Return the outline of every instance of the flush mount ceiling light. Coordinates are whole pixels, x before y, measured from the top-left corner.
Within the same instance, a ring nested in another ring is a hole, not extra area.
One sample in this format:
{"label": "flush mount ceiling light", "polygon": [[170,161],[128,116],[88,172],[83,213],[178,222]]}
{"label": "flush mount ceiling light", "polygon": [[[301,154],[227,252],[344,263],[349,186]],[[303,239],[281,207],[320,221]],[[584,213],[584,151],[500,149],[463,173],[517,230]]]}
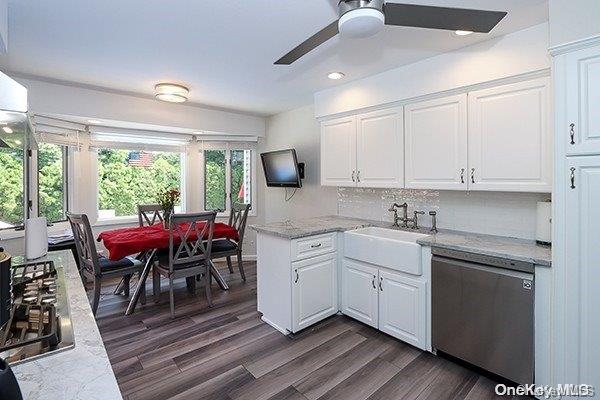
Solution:
{"label": "flush mount ceiling light", "polygon": [[465,36],[469,35],[473,33],[473,31],[463,30],[456,30],[455,33],[455,35],[460,36]]}
{"label": "flush mount ceiling light", "polygon": [[345,74],[341,72],[332,72],[328,74],[328,78],[332,80],[339,80],[345,77]]}
{"label": "flush mount ceiling light", "polygon": [[187,101],[189,92],[189,90],[187,87],[180,85],[168,83],[160,83],[155,86],[155,97],[160,100],[168,102],[181,103]]}
{"label": "flush mount ceiling light", "polygon": [[8,134],[12,134],[13,132],[13,131],[10,127],[6,126],[5,126],[2,128],[4,132]]}

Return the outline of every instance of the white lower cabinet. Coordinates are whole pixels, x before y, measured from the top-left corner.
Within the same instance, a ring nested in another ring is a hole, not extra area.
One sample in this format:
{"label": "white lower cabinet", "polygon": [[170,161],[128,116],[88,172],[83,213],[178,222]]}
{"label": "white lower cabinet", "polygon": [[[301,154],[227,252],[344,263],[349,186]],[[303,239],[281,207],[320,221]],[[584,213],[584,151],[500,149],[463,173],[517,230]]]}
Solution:
{"label": "white lower cabinet", "polygon": [[338,312],[337,269],[337,254],[333,253],[292,263],[292,331],[297,332],[329,316],[333,315]]}
{"label": "white lower cabinet", "polygon": [[380,292],[379,299],[379,330],[404,341],[419,348],[425,348],[425,331],[426,305],[426,286],[424,282],[405,277],[399,274],[380,270],[379,275]]}
{"label": "white lower cabinet", "polygon": [[341,310],[344,314],[364,323],[377,328],[378,326],[378,298],[379,296],[377,283],[378,281],[378,269],[372,266],[345,258],[342,265],[342,301]]}
{"label": "white lower cabinet", "polygon": [[427,286],[423,279],[416,279],[369,264],[345,258],[342,263],[342,288],[341,292],[342,300],[341,310],[343,314],[376,328],[396,338],[422,349],[426,349]]}

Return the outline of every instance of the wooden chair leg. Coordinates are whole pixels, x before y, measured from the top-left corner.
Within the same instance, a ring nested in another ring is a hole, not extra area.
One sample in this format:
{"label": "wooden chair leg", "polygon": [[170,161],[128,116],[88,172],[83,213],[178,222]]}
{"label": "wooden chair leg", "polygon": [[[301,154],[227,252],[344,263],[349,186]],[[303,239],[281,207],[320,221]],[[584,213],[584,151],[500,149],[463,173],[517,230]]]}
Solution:
{"label": "wooden chair leg", "polygon": [[125,297],[129,297],[130,295],[130,288],[131,274],[127,275],[126,274],[123,278],[123,293]]}
{"label": "wooden chair leg", "polygon": [[99,277],[95,277],[94,282],[94,291],[92,305],[92,311],[94,316],[96,315],[99,303],[101,290],[101,278]]}
{"label": "wooden chair leg", "polygon": [[173,278],[171,277],[169,277],[169,289],[170,303],[170,307],[171,319],[174,319],[175,317],[174,299],[174,295]]}
{"label": "wooden chair leg", "polygon": [[230,256],[227,256],[226,259],[228,267],[230,273],[233,274],[234,272],[232,264],[232,261]]}
{"label": "wooden chair leg", "polygon": [[239,250],[237,254],[238,266],[242,280],[245,281],[246,281],[246,279],[245,272],[243,267],[242,254]]}
{"label": "wooden chair leg", "polygon": [[208,306],[211,307],[213,306],[212,299],[211,287],[212,275],[210,271],[210,264],[213,262],[209,260],[206,263],[206,270],[204,278],[205,278],[205,290],[207,302]]}
{"label": "wooden chair leg", "polygon": [[156,269],[157,268],[153,268],[153,295],[154,301],[155,303],[159,303],[160,299],[161,285],[161,277],[159,273]]}

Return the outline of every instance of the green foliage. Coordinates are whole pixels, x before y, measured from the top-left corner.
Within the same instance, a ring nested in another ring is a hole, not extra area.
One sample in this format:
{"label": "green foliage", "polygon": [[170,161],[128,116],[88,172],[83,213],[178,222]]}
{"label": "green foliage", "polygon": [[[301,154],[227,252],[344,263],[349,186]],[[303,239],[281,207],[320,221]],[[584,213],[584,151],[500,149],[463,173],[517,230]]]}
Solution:
{"label": "green foliage", "polygon": [[181,175],[181,160],[180,153],[153,152],[154,157],[152,165],[148,167],[138,166],[132,166],[128,164],[128,158],[130,151],[124,150],[103,149],[98,151],[98,175],[99,197],[99,210],[115,210],[116,216],[136,215],[138,204],[154,204],[156,200],[156,194],[171,189],[180,189]]}
{"label": "green foliage", "polygon": [[63,155],[63,147],[54,144],[40,143],[38,154],[38,181],[39,189],[38,193],[39,203],[39,215],[46,217],[48,221],[53,222],[66,219],[65,211],[65,197]]}
{"label": "green foliage", "polygon": [[205,158],[205,210],[215,210],[224,211],[226,207],[226,181],[225,158],[225,152],[220,150],[208,150],[204,152]]}
{"label": "green foliage", "polygon": [[22,223],[24,218],[24,191],[23,187],[24,157],[23,151],[19,149],[10,149],[2,148],[0,151],[0,182],[2,182],[2,190],[0,190],[0,221],[13,225],[18,225]]}

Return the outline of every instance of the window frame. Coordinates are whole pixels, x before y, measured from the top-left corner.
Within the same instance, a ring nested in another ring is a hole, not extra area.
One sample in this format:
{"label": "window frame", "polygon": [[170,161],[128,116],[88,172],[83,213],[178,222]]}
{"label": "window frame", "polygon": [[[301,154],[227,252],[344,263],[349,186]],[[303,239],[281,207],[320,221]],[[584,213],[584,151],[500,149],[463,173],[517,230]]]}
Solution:
{"label": "window frame", "polygon": [[211,143],[205,148],[200,148],[200,164],[201,170],[200,176],[201,182],[200,204],[202,209],[206,211],[206,177],[206,164],[205,151],[214,150],[225,151],[225,177],[226,197],[225,201],[226,207],[225,211],[216,213],[218,218],[225,218],[230,216],[232,203],[231,194],[232,161],[231,152],[238,150],[247,150],[251,152],[250,170],[251,192],[251,207],[247,216],[253,217],[257,217],[257,190],[256,186],[257,174],[256,168],[257,150],[255,143],[237,142],[229,142],[213,144]]}
{"label": "window frame", "polygon": [[[99,218],[99,194],[100,184],[98,174],[99,165],[98,156],[98,151],[101,148],[90,148],[92,163],[92,170],[94,183],[95,209],[95,217],[94,226],[121,225],[128,225],[138,222],[138,214],[123,216],[118,216],[107,218]],[[187,204],[186,201],[186,153],[184,148],[180,151],[175,151],[159,148],[142,150],[138,149],[139,143],[131,142],[131,149],[126,149],[127,146],[103,147],[103,148],[111,150],[143,151],[173,153],[178,153],[180,157],[180,188],[181,196],[180,198],[182,211],[186,211]]]}

